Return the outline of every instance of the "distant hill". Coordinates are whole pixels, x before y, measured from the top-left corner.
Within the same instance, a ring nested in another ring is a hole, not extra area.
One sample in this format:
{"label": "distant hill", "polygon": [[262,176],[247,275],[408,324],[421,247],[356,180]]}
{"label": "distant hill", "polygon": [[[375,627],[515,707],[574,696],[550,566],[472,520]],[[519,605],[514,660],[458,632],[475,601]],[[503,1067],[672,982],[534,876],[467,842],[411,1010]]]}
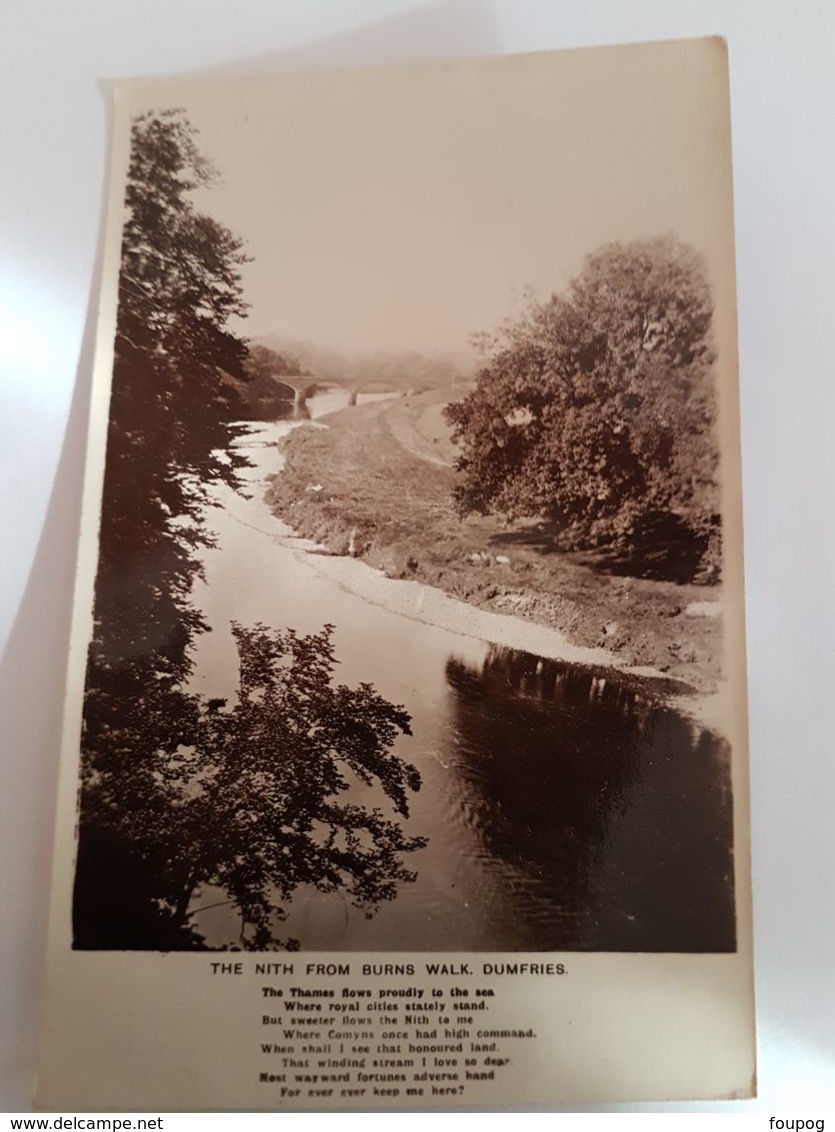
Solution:
{"label": "distant hill", "polygon": [[322,384],[338,384],[358,392],[379,392],[391,390],[422,390],[444,386],[469,379],[476,367],[476,358],[464,353],[441,352],[424,355],[416,351],[388,352],[348,355],[310,341],[277,334],[268,334],[255,339],[253,345],[263,347],[289,363],[298,366],[300,372],[309,373],[316,382]]}

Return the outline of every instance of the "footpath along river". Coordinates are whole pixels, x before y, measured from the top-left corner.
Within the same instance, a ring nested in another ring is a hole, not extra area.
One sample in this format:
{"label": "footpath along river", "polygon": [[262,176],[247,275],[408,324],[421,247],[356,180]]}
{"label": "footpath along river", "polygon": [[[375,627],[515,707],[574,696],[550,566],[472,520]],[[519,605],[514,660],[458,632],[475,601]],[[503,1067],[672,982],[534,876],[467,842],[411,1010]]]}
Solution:
{"label": "footpath along river", "polygon": [[[220,490],[206,516],[218,544],[202,554],[206,580],[195,588],[195,601],[213,630],[200,638],[192,686],[208,696],[234,695],[236,655],[229,625],[233,621],[313,632],[333,623],[338,681],[353,686],[365,681],[411,713],[413,736],[399,739],[396,753],[418,767],[424,784],[413,800],[407,831],[428,837],[428,845],[408,858],[418,877],[370,919],[337,896],[301,890],[291,903],[285,931],[307,950],[393,951],[496,950],[723,951],[734,947],[729,754],[725,740],[660,701],[650,685],[605,666],[606,654],[574,648],[552,631],[469,608],[417,583],[389,580],[355,559],[323,556],[273,516],[263,497],[269,475],[280,473],[279,439],[294,425],[290,420],[252,426],[240,443],[252,461],[250,499]],[[192,921],[213,947],[236,934],[228,907],[199,912]],[[320,393],[308,403],[314,419],[344,406],[345,393]],[[372,806],[386,801],[379,791],[357,785],[351,799]],[[212,903],[204,890],[193,906]]]}

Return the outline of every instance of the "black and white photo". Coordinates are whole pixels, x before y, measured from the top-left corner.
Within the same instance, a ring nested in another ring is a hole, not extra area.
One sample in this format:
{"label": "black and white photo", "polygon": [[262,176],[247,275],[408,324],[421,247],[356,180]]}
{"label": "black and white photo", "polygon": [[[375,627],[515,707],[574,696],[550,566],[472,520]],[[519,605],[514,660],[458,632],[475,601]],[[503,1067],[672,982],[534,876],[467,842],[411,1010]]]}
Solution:
{"label": "black and white photo", "polygon": [[273,956],[452,956],[454,962],[495,955],[627,957],[698,962],[736,986],[743,1031],[750,989],[747,811],[731,184],[723,46],[714,40],[272,80],[125,83],[118,96],[108,259],[104,283],[67,741],[62,879],[52,923],[79,962],[248,954]]}

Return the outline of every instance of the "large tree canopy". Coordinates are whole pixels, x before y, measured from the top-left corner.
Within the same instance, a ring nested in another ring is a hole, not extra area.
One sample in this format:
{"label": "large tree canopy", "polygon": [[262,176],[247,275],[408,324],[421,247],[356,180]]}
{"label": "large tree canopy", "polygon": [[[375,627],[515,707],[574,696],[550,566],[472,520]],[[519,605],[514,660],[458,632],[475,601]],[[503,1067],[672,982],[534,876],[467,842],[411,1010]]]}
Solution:
{"label": "large tree canopy", "polygon": [[126,193],[114,360],[94,613],[85,692],[81,804],[74,912],[75,946],[165,949],[205,946],[190,918],[191,899],[207,884],[223,887],[241,919],[239,946],[287,946],[274,932],[284,903],[298,883],[345,890],[358,905],[371,909],[411,878],[399,855],[421,845],[378,809],[338,802],[351,777],[374,787],[399,815],[407,815],[406,792],[420,787],[416,771],[389,752],[397,734],[408,731],[408,716],[365,685],[356,690],[331,686],[333,659],[329,631],[307,638],[235,627],[241,678],[234,707],[206,700],[187,689],[195,638],[208,629],[191,596],[201,571],[200,552],[214,543],[208,518],[217,484],[239,489],[245,457],[231,442],[242,433],[239,388],[249,375],[248,345],[233,333],[232,320],[245,314],[241,270],[247,259],[236,236],[195,207],[195,189],[209,187],[214,173],[195,147],[195,131],[179,112],[145,114],[134,122]]}
{"label": "large tree canopy", "polygon": [[108,584],[97,589],[97,632],[92,655],[107,666],[124,666],[129,655],[158,673],[165,667],[174,682],[187,674],[187,646],[202,623],[188,601],[196,566],[195,550],[212,542],[203,517],[213,483],[239,487],[238,473],[247,460],[230,445],[239,432],[231,422],[239,418],[239,396],[224,374],[243,378],[247,344],[229,330],[230,318],[245,315],[240,270],[246,260],[240,243],[230,232],[193,206],[194,189],[211,183],[213,170],[197,151],[193,129],[179,113],[147,114],[134,121],[126,192],[105,481],[100,532],[100,572]]}
{"label": "large tree canopy", "polygon": [[693,568],[706,576],[716,575],[720,524],[717,480],[718,468],[710,293],[701,257],[670,236],[626,244],[611,244],[594,253],[565,293],[531,305],[523,317],[505,327],[489,344],[490,356],[469,396],[446,410],[461,448],[456,502],[461,511],[495,512],[511,516],[544,516],[558,524],[562,546],[573,548],[634,545],[651,531],[675,531],[694,548]]}
{"label": "large tree canopy", "polygon": [[[358,781],[381,792],[397,815],[408,817],[408,793],[421,787],[418,772],[391,752],[397,736],[410,733],[408,712],[384,699],[367,683],[355,689],[332,683],[335,659],[329,627],[310,635],[233,625],[239,657],[239,679],[233,704],[184,695],[178,746],[169,750],[158,744],[170,729],[156,717],[152,691],[135,709],[134,723],[124,733],[123,765],[93,778],[85,793],[86,808],[96,815],[112,815],[110,822],[96,821],[93,829],[105,852],[128,845],[134,875],[143,874],[152,912],[139,932],[144,944],[168,947],[200,946],[200,904],[225,904],[235,911],[226,945],[251,949],[298,946],[298,940],[280,936],[286,903],[301,884],[326,892],[341,890],[358,907],[370,913],[415,876],[402,865],[401,855],[425,845],[424,838],[406,836],[399,822],[344,797]],[[97,938],[125,946],[125,923],[100,924]],[[194,908],[192,901],[202,890],[226,893],[225,900],[207,896]]]}

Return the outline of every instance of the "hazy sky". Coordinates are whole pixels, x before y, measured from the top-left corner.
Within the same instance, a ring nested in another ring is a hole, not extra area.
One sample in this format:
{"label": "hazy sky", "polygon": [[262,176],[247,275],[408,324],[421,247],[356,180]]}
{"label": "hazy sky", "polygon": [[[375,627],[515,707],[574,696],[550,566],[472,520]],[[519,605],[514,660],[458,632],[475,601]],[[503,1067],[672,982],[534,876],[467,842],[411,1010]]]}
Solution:
{"label": "hazy sky", "polygon": [[562,287],[581,267],[584,256],[605,241],[631,239],[671,231],[706,253],[714,278],[724,286],[732,260],[727,119],[723,48],[715,40],[517,57],[487,61],[260,80],[193,81],[149,88],[133,83],[125,91],[126,110],[182,106],[200,132],[200,148],[221,170],[224,186],[202,196],[200,205],[244,239],[254,260],[244,273],[251,310],[247,331],[252,336],[272,331],[350,350],[414,348],[423,351],[466,348],[471,333],[493,329],[521,307],[525,287],[543,296]]}

